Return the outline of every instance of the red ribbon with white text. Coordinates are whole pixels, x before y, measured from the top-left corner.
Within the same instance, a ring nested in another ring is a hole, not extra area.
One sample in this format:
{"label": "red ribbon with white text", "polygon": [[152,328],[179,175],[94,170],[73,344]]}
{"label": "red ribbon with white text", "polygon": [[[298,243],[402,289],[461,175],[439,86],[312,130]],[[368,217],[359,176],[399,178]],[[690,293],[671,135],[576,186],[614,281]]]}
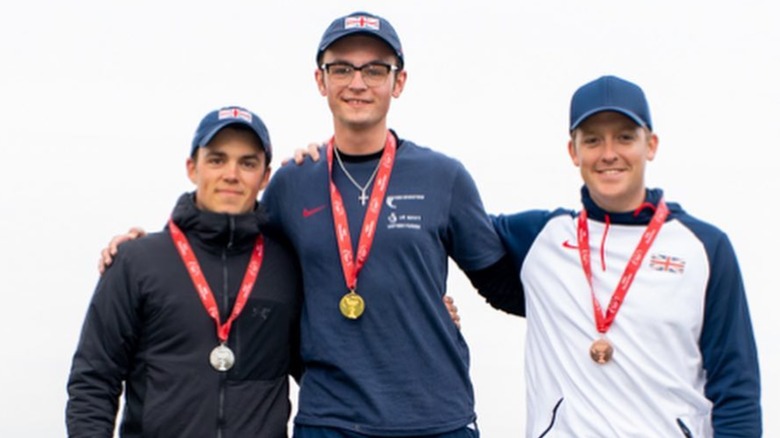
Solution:
{"label": "red ribbon with white text", "polygon": [[263,259],[264,244],[262,235],[258,235],[250,260],[229,318],[224,324],[221,323],[219,312],[214,296],[205,278],[198,262],[186,237],[174,222],[169,218],[169,226],[172,238],[179,253],[195,286],[197,292],[209,316],[216,322],[217,336],[221,343],[227,343],[232,324],[242,311],[257,279]]}
{"label": "red ribbon with white text", "polygon": [[631,257],[611,298],[605,315],[593,289],[593,277],[590,254],[587,214],[583,208],[578,219],[578,244],[581,263],[591,291],[597,330],[603,334],[607,332],[613,322],[622,303],[632,283],[644,257],[655,239],[665,220],[668,215],[668,208],[662,198],[659,202],[656,210]]}
{"label": "red ribbon with white text", "polygon": [[379,167],[370,198],[368,208],[365,214],[357,248],[357,257],[354,257],[346,212],[341,195],[332,178],[334,147],[334,136],[327,145],[327,155],[329,175],[330,193],[335,231],[339,249],[341,263],[348,290],[355,291],[358,275],[368,257],[375,235],[377,222],[387,190],[394,162],[396,150],[396,141],[394,136],[388,131],[384,151],[380,159]]}

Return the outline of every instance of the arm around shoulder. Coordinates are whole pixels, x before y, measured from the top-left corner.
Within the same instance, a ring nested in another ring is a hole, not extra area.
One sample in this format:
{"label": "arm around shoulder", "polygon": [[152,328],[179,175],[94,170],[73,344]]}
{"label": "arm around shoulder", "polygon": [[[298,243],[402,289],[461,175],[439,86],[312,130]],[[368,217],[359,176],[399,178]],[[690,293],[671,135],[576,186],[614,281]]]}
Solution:
{"label": "arm around shoulder", "polygon": [[525,316],[525,296],[518,272],[510,256],[506,255],[496,263],[484,269],[465,272],[473,285],[492,307],[514,315]]}

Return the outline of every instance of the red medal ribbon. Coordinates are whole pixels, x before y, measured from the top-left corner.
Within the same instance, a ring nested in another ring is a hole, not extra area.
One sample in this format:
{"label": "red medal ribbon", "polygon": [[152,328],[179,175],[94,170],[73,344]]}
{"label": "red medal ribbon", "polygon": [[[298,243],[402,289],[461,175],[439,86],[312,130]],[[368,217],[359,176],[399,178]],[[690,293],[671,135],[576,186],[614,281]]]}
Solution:
{"label": "red medal ribbon", "polygon": [[217,336],[221,343],[226,343],[232,324],[242,311],[251,293],[258,276],[263,259],[263,235],[258,235],[245,275],[231,313],[227,321],[223,325],[220,320],[219,311],[213,294],[203,274],[199,264],[186,237],[171,218],[168,222],[172,238],[179,253],[195,286],[197,292],[209,316],[216,322]]}
{"label": "red medal ribbon", "polygon": [[327,155],[329,175],[329,184],[335,231],[339,249],[341,263],[348,290],[355,291],[358,275],[368,257],[375,235],[377,222],[387,190],[394,162],[396,150],[396,139],[388,130],[384,151],[380,159],[378,173],[371,194],[368,208],[365,215],[357,249],[357,257],[354,257],[346,212],[341,195],[332,178],[334,147],[334,137],[329,140],[327,147]]}
{"label": "red medal ribbon", "polygon": [[591,291],[597,330],[603,334],[607,332],[613,322],[622,303],[632,283],[644,257],[655,239],[669,212],[663,198],[659,203],[655,212],[632,255],[612,296],[606,314],[603,314],[601,306],[596,297],[593,285],[593,276],[591,264],[587,218],[587,213],[583,208],[578,219],[578,244],[581,263]]}

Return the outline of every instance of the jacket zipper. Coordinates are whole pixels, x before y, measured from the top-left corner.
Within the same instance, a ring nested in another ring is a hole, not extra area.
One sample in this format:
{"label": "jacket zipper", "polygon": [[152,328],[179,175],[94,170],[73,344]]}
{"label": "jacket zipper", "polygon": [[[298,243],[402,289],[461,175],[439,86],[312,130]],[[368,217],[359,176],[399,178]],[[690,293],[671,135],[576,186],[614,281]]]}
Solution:
{"label": "jacket zipper", "polygon": [[550,422],[548,426],[542,433],[539,437],[540,438],[545,437],[552,429],[554,425],[555,427],[557,412],[564,399],[562,396],[557,402],[553,408]]}
{"label": "jacket zipper", "polygon": [[[225,318],[228,318],[230,313],[229,300],[229,292],[228,287],[229,271],[227,265],[228,251],[232,249],[235,231],[235,218],[228,215],[229,227],[229,238],[226,247],[222,252],[223,285],[222,290],[222,299]],[[217,438],[222,438],[225,421],[224,413],[225,403],[225,389],[227,378],[227,372],[222,372],[220,378],[220,387],[219,396]]]}

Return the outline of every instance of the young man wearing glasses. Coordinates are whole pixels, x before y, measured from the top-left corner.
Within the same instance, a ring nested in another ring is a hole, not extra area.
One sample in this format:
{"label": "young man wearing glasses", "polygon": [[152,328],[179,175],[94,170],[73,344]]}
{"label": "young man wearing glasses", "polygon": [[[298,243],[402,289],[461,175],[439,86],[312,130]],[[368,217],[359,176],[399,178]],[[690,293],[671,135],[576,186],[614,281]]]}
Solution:
{"label": "young man wearing glasses", "polygon": [[[452,258],[492,304],[508,295],[515,303],[502,303],[517,314],[524,311],[518,282],[470,175],[459,162],[396,135],[386,127],[391,100],[401,96],[407,79],[401,42],[392,26],[384,18],[360,12],[336,19],[325,32],[317,51],[315,77],[320,93],[326,98],[333,116],[334,135],[325,146],[325,160],[280,168],[265,192],[263,202],[272,214],[272,220],[290,239],[301,260],[305,294],[302,318],[302,355],[305,371],[301,384],[295,434],[297,438],[373,436],[463,438],[477,436],[468,347],[441,301],[445,293],[448,258]],[[495,278],[506,278],[507,284],[490,283]],[[510,275],[493,275],[502,269]]]}

